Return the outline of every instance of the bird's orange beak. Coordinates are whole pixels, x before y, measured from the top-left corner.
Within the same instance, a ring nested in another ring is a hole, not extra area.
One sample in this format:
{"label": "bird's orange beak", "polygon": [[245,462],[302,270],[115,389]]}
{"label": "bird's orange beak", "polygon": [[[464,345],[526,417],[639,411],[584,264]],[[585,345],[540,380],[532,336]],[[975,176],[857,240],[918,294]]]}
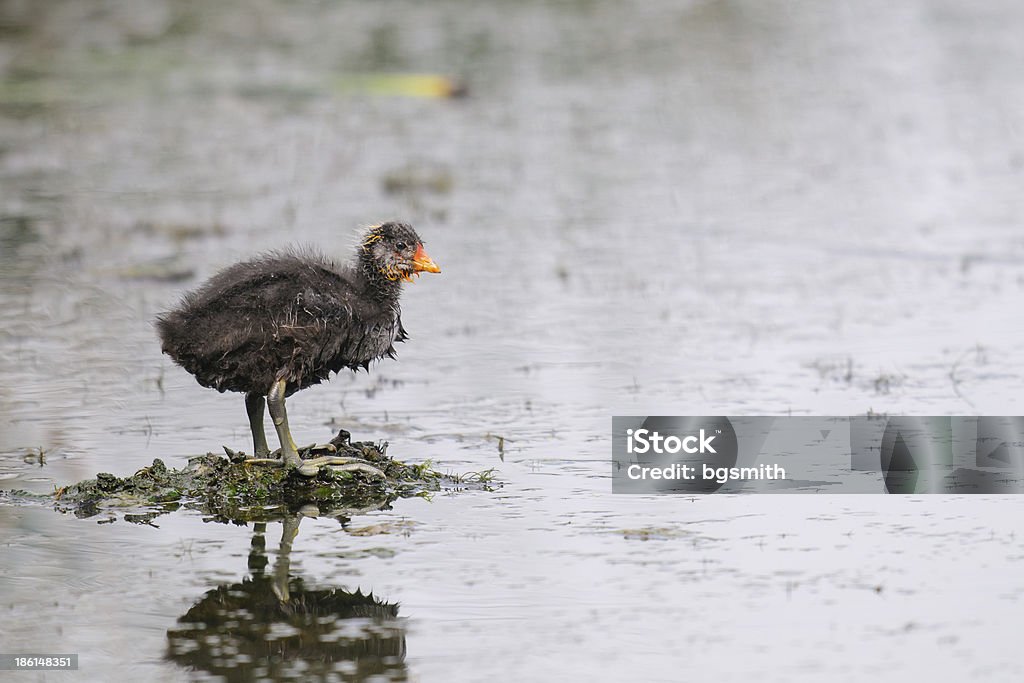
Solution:
{"label": "bird's orange beak", "polygon": [[418,273],[421,272],[440,273],[441,269],[430,257],[425,250],[422,244],[419,244],[415,253],[412,261],[414,268],[414,272]]}

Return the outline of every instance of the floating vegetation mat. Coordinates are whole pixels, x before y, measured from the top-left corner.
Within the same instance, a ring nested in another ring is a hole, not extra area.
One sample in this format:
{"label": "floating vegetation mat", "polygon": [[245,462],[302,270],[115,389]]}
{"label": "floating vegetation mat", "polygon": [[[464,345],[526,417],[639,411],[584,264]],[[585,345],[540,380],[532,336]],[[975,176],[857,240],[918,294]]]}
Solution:
{"label": "floating vegetation mat", "polygon": [[210,515],[218,521],[244,522],[267,521],[298,512],[311,516],[338,516],[384,508],[399,497],[428,496],[443,489],[492,489],[492,471],[462,475],[444,474],[432,468],[431,463],[412,465],[387,457],[387,443],[350,442],[344,429],[330,444],[299,449],[303,459],[329,455],[357,458],[382,471],[384,478],[359,471],[340,471],[324,466],[316,476],[309,477],[275,466],[245,463],[246,455],[226,449],[227,457],[211,453],[191,458],[183,469],[169,469],[160,458],[128,477],[122,478],[103,472],[91,479],[57,489],[50,497],[9,490],[7,496],[16,500],[51,500],[57,510],[81,517],[103,516],[102,523],[115,521],[120,514],[128,522],[148,524],[158,516],[183,508],[197,510]]}

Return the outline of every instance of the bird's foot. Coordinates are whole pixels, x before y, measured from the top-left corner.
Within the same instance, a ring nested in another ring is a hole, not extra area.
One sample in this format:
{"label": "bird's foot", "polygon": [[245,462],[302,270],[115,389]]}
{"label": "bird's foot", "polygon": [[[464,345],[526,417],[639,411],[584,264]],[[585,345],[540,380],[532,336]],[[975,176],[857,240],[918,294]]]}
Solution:
{"label": "bird's foot", "polygon": [[[318,443],[314,443],[309,445],[297,448],[298,453],[308,455],[320,452],[334,453],[338,450],[335,445],[330,443],[322,444]],[[276,454],[279,451],[275,451]]]}
{"label": "bird's foot", "polygon": [[244,451],[237,451],[225,445],[222,448],[230,461],[234,463],[245,462],[251,462],[255,461],[262,463],[265,461],[274,460],[279,453],[279,450],[272,453],[269,449],[256,449],[255,455],[250,459]]}
{"label": "bird's foot", "polygon": [[336,456],[322,456],[302,461],[297,471],[304,476],[315,476],[319,471],[321,467],[327,467],[336,472],[359,472],[382,479],[386,479],[385,473],[375,466],[364,460],[359,458]]}
{"label": "bird's foot", "polygon": [[316,458],[294,461],[290,461],[280,458],[249,458],[243,461],[246,465],[267,465],[277,467],[287,467],[296,471],[299,475],[307,477],[315,477],[324,466],[335,472],[361,472],[367,475],[386,480],[386,474],[375,466],[364,460],[357,458],[334,456],[321,456]]}
{"label": "bird's foot", "polygon": [[282,459],[274,457],[254,457],[252,458],[247,458],[241,462],[247,465],[261,465],[282,466],[285,464]]}
{"label": "bird's foot", "polygon": [[[257,450],[254,457],[246,457],[244,453],[240,451],[235,451],[226,446],[222,446],[226,453],[232,461],[247,464],[252,464],[282,466],[286,464],[287,458],[282,458],[282,450],[279,448],[272,451],[268,449],[262,450]],[[296,449],[296,454],[292,464],[297,467],[301,464],[301,459],[297,453],[305,453],[320,449],[328,448],[325,446],[313,444],[308,446]],[[335,448],[331,445],[329,451],[334,452]]]}
{"label": "bird's foot", "polygon": [[278,449],[273,452],[268,454],[269,457],[259,457],[247,458],[243,462],[248,465],[267,465],[277,467],[284,467],[287,469],[297,471],[305,476],[315,476],[318,470],[315,468],[304,467],[307,461],[302,460],[297,449],[293,448],[286,449]]}

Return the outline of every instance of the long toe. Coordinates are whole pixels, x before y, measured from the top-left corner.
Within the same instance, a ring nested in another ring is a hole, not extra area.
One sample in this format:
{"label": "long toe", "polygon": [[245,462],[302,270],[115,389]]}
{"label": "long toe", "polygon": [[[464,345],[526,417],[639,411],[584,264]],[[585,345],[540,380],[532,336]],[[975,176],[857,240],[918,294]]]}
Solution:
{"label": "long toe", "polygon": [[284,461],[279,458],[256,457],[254,458],[248,458],[243,461],[244,464],[251,465],[267,465],[279,467],[284,465]]}
{"label": "long toe", "polygon": [[358,458],[335,456],[322,456],[302,461],[302,466],[298,469],[299,473],[308,476],[313,476],[318,472],[320,467],[328,466],[335,471],[359,472],[382,479],[387,479],[383,471],[366,461]]}
{"label": "long toe", "polygon": [[299,474],[308,477],[313,477],[317,475],[320,469],[317,465],[313,464],[309,461],[305,461],[294,470]]}
{"label": "long toe", "polygon": [[252,458],[248,458],[244,452],[232,449],[227,446],[222,447],[229,460],[233,463],[259,461],[274,459],[269,449],[257,450]]}

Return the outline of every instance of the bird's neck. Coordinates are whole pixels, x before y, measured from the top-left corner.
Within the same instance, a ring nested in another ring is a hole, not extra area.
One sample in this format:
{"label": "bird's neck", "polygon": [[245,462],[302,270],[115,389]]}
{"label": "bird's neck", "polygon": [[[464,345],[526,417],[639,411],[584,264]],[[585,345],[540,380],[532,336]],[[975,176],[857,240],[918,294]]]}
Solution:
{"label": "bird's neck", "polygon": [[376,301],[383,306],[396,308],[401,291],[401,280],[389,280],[380,270],[375,262],[365,250],[360,250],[358,256],[358,270],[368,290]]}

